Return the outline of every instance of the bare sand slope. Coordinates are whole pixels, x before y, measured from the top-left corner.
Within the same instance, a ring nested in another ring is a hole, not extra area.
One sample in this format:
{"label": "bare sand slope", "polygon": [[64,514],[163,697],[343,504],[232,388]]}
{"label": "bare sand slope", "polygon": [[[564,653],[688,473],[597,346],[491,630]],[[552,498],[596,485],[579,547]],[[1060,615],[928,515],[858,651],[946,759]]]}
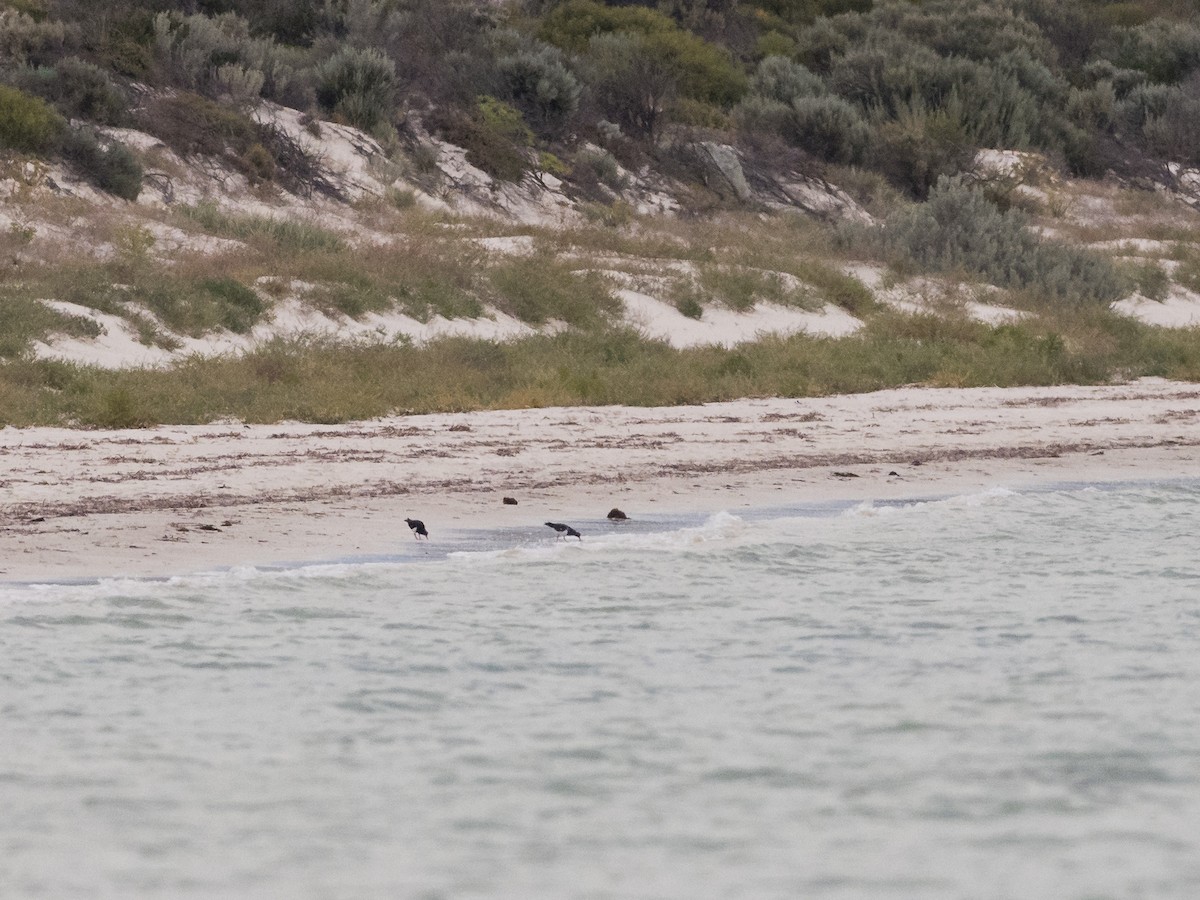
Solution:
{"label": "bare sand slope", "polygon": [[[917,497],[1072,481],[1106,482],[1200,475],[1200,386],[1149,379],[1126,385],[1009,389],[906,389],[815,399],[768,399],[671,408],[561,408],[400,417],[341,426],[224,424],[125,431],[0,429],[0,581],[179,574],[228,565],[386,554],[410,539],[404,516],[425,519],[436,540],[458,528],[601,519],[613,505],[642,520],[666,512],[727,510],[836,500]],[[518,506],[501,505],[505,494],[519,499]]]}

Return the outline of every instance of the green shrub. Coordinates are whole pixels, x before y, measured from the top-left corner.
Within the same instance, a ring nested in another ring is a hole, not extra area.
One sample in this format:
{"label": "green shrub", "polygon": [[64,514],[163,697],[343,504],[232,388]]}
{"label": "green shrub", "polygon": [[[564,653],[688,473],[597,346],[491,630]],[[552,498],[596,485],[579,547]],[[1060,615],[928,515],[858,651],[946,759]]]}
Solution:
{"label": "green shrub", "polygon": [[852,314],[861,317],[878,310],[878,304],[872,292],[858,279],[826,264],[811,260],[797,261],[789,267],[789,272],[807,284],[814,287],[820,300],[840,307]]}
{"label": "green shrub", "polygon": [[533,135],[519,110],[496,98],[484,95],[477,99],[477,113],[479,121],[484,128],[511,141],[518,146],[530,146],[533,142]]}
{"label": "green shrub", "polygon": [[1142,263],[1132,265],[1128,267],[1129,277],[1138,292],[1149,299],[1162,302],[1166,298],[1170,285],[1170,278],[1166,271],[1155,261],[1147,261]]}
{"label": "green shrub", "polygon": [[84,423],[98,426],[102,428],[113,429],[146,428],[154,422],[148,415],[140,410],[140,403],[136,393],[126,386],[117,386],[105,390],[101,395],[98,409]]}
{"label": "green shrub", "polygon": [[441,119],[440,128],[443,137],[450,142],[464,148],[469,162],[498,180],[515,182],[520,180],[528,169],[528,160],[509,140],[482,127],[476,121],[464,116],[447,116]]}
{"label": "green shrub", "polygon": [[[722,266],[710,266],[702,269],[699,275],[700,296],[708,297],[735,311],[748,312],[760,303],[769,303],[807,307],[813,304],[806,292],[795,290],[780,273],[742,267]],[[689,297],[694,296],[686,287],[674,295],[677,302],[686,304]]]}
{"label": "green shrub", "polygon": [[239,104],[251,103],[259,97],[270,75],[275,89],[279,88],[278,54],[272,39],[261,39],[251,36],[250,22],[235,13],[227,12],[213,17],[164,12],[156,15],[153,22],[155,46],[160,60],[175,83],[214,96],[223,96]]}
{"label": "green shrub", "polygon": [[197,336],[223,328],[240,334],[248,332],[268,307],[253,290],[228,277],[194,279],[153,269],[132,273],[132,282],[125,292],[125,297],[140,303],[150,310],[167,326],[176,332]]}
{"label": "green shrub", "polygon": [[394,111],[396,84],[395,66],[390,59],[376,49],[343,48],[317,68],[316,96],[323,107],[356,127],[369,131],[391,119]]}
{"label": "green shrub", "polygon": [[672,293],[673,306],[684,316],[699,321],[703,316],[704,308],[701,295],[695,284],[690,278],[681,282]]}
{"label": "green shrub", "polygon": [[795,57],[798,61],[814,72],[825,74],[831,71],[834,60],[847,52],[851,45],[851,39],[836,25],[828,19],[821,17],[802,30],[798,36]]}
{"label": "green shrub", "polygon": [[84,119],[101,124],[120,124],[127,116],[128,99],[112,81],[105,71],[75,57],[68,57],[51,66],[25,70],[17,75],[19,85],[26,90],[52,103],[67,117]]}
{"label": "green shrub", "polygon": [[81,44],[80,26],[49,19],[36,19],[25,12],[7,8],[0,10],[0,58],[16,65],[41,66],[53,65],[56,60]]}
{"label": "green shrub", "polygon": [[113,139],[102,145],[95,132],[89,129],[69,129],[63,141],[63,155],[82,170],[94,184],[105,191],[134,202],[140,194],[144,174],[141,164],[128,147]]}
{"label": "green shrub", "polygon": [[20,90],[0,85],[0,148],[39,154],[49,153],[58,147],[66,128],[66,122],[43,101]]}
{"label": "green shrub", "polygon": [[594,147],[585,147],[576,153],[573,159],[575,172],[577,177],[586,175],[614,190],[618,191],[624,188],[624,183],[617,160],[612,154],[600,148]]}
{"label": "green shrub", "polygon": [[520,108],[527,120],[543,133],[558,134],[578,109],[582,88],[578,80],[568,69],[562,54],[557,48],[543,46],[523,49],[500,57],[495,65],[506,95]]}
{"label": "green shrub", "polygon": [[758,38],[755,47],[754,56],[761,59],[775,56],[791,58],[795,55],[798,49],[795,39],[777,30],[770,30]]}
{"label": "green shrub", "polygon": [[669,17],[642,7],[608,7],[589,0],[570,0],[552,11],[543,21],[541,36],[552,44],[578,52],[585,51],[584,66],[587,79],[606,116],[636,135],[653,136],[666,100],[675,95],[726,109],[745,93],[747,79],[726,51],[678,27]]}
{"label": "green shrub", "polygon": [[686,31],[676,30],[646,35],[646,50],[664,61],[674,75],[679,92],[682,97],[727,108],[737,101],[746,91],[747,79],[725,49],[705,41]]}
{"label": "green shrub", "polygon": [[788,128],[790,141],[823,160],[843,164],[856,163],[862,159],[871,137],[870,128],[856,108],[839,97],[820,96],[816,97],[798,97],[792,101],[792,113]]}
{"label": "green shrub", "polygon": [[1177,83],[1195,71],[1200,70],[1200,25],[1194,21],[1180,22],[1159,18],[1130,29],[1124,29],[1119,32],[1109,53],[1109,57],[1117,66],[1144,72],[1154,81],[1164,83]]}
{"label": "green shrub", "polygon": [[977,149],[958,120],[945,110],[930,112],[918,104],[893,121],[887,121],[877,126],[870,153],[872,165],[888,178],[890,182],[913,197],[924,198],[942,176],[955,175],[970,165]]}
{"label": "green shrub", "polygon": [[609,6],[594,0],[570,0],[554,7],[542,20],[539,35],[545,41],[569,51],[580,53],[585,51],[594,37],[605,34],[626,33],[645,35],[675,31],[677,27],[670,18],[654,10],[638,6]]}
{"label": "green shrub", "polygon": [[819,96],[828,90],[821,79],[807,68],[787,58],[779,56],[770,56],[760,62],[750,83],[749,95],[789,104],[798,98]]}
{"label": "green shrub", "polygon": [[677,93],[677,80],[673,67],[663,58],[654,54],[643,35],[627,33],[606,33],[597,35],[590,41],[584,65],[591,91],[603,114],[628,134],[653,139],[659,130],[661,117],[669,99]]}
{"label": "green shrub", "polygon": [[[0,359],[10,359],[23,356],[27,351],[32,340],[41,339],[52,333],[83,337],[97,337],[101,332],[95,320],[89,317],[68,315],[58,313],[36,299],[0,294],[0,320],[5,324],[0,330]],[[7,250],[9,246],[8,235],[0,241],[0,248]]]}
{"label": "green shrub", "polygon": [[1200,293],[1200,253],[1193,252],[1184,258],[1174,274],[1177,281],[1180,285],[1196,293]]}

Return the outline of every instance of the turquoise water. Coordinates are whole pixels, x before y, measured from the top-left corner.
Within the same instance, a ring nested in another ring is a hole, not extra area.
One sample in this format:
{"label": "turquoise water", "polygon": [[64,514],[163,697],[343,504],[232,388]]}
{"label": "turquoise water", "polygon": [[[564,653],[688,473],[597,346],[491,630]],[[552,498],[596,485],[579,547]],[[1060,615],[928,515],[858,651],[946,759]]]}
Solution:
{"label": "turquoise water", "polygon": [[401,548],[406,557],[272,571],[243,570],[155,582],[0,586],[0,894],[23,898],[1196,898],[1200,882],[1200,484],[1186,483],[1014,494],[1001,491],[924,503],[797,510],[588,527],[584,542],[556,542],[548,531],[477,533]]}

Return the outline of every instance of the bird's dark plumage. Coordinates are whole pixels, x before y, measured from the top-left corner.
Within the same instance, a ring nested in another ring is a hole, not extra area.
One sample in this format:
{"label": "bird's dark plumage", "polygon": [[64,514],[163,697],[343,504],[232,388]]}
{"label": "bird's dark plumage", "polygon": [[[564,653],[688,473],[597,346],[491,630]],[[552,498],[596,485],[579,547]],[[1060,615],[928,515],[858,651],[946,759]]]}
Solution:
{"label": "bird's dark plumage", "polygon": [[560,523],[546,522],[545,525],[557,531],[560,538],[571,537],[582,539],[581,533],[568,525]]}
{"label": "bird's dark plumage", "polygon": [[414,538],[418,539],[422,536],[428,539],[429,535],[425,525],[421,520],[405,518],[406,523],[414,533]]}

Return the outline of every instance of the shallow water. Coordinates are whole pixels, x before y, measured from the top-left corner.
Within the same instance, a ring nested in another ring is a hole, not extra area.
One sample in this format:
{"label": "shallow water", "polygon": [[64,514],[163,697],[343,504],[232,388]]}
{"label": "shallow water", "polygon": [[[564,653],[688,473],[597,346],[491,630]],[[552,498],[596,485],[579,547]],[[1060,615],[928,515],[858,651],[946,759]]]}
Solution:
{"label": "shallow water", "polygon": [[1200,895],[1200,561],[1200,484],[1189,483],[1013,494],[1002,491],[926,503],[766,512],[745,517],[590,525],[585,542],[558,542],[536,531],[475,534],[402,548],[405,557],[274,571],[242,570],[156,582],[0,587],[0,883],[4,897],[386,898],[1190,898]]}

